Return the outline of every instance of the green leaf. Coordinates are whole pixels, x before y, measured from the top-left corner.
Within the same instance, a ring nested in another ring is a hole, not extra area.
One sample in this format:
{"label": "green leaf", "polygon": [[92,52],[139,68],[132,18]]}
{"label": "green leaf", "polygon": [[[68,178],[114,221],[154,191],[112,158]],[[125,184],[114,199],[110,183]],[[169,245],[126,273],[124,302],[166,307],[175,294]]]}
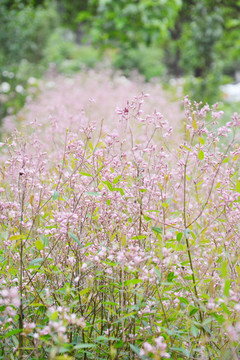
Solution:
{"label": "green leaf", "polygon": [[190,148],[184,145],[182,147],[189,151],[192,151]]}
{"label": "green leaf", "polygon": [[160,234],[162,233],[162,229],[158,227],[152,227],[152,230],[157,233]]}
{"label": "green leaf", "polygon": [[193,231],[190,231],[191,234],[193,239],[196,240],[196,236]]}
{"label": "green leaf", "polygon": [[166,208],[170,207],[169,206],[167,202],[162,202],[162,207]]}
{"label": "green leaf", "polygon": [[49,242],[47,237],[45,236],[40,236],[41,239],[44,245],[45,246],[49,246]]}
{"label": "green leaf", "polygon": [[56,321],[58,318],[58,312],[57,311],[53,311],[55,312],[51,313],[50,318],[51,320]]}
{"label": "green leaf", "polygon": [[193,119],[192,125],[194,130],[197,130],[198,126],[197,127],[197,122],[194,116]]}
{"label": "green leaf", "polygon": [[154,270],[158,277],[160,282],[161,282],[161,276],[162,278],[161,273],[157,268],[154,268]]}
{"label": "green leaf", "polygon": [[77,237],[72,233],[68,233],[68,234],[75,242],[79,244],[80,247],[83,247],[82,243],[81,243]]}
{"label": "green leaf", "polygon": [[182,297],[178,297],[178,298],[180,301],[181,302],[187,305],[189,304],[189,302],[186,298]]}
{"label": "green leaf", "polygon": [[94,348],[98,345],[92,343],[83,343],[75,345],[75,347],[73,348],[77,349],[75,350],[80,349]]}
{"label": "green leaf", "polygon": [[9,238],[9,240],[13,241],[23,239],[24,237],[25,236],[20,234],[18,235],[14,235]]}
{"label": "green leaf", "polygon": [[203,325],[211,324],[213,320],[212,317],[209,317],[205,319],[202,324]]}
{"label": "green leaf", "polygon": [[102,304],[110,305],[115,306],[119,306],[119,304],[115,302],[111,301],[102,301]]}
{"label": "green leaf", "polygon": [[103,184],[107,185],[108,189],[111,191],[113,191],[113,187],[111,183],[107,180],[108,181],[102,181]]}
{"label": "green leaf", "polygon": [[90,288],[86,288],[82,290],[78,293],[82,296],[86,294],[90,291]]}
{"label": "green leaf", "polygon": [[147,236],[145,235],[139,235],[131,237],[132,240],[142,240],[147,238]]}
{"label": "green leaf", "polygon": [[59,196],[59,192],[55,190],[53,194],[53,200],[56,200]]}
{"label": "green leaf", "polygon": [[126,319],[124,318],[133,317],[131,316],[136,315],[137,312],[131,312],[127,314],[122,318]]}
{"label": "green leaf", "polygon": [[118,183],[120,180],[122,176],[123,175],[120,175],[116,177],[113,181],[113,183],[114,185]]}
{"label": "green leaf", "polygon": [[96,341],[119,341],[119,339],[114,337],[100,336],[99,335],[96,339]]}
{"label": "green leaf", "polygon": [[170,272],[167,277],[167,281],[169,282],[173,282],[172,281],[174,277],[174,272]]}
{"label": "green leaf", "polygon": [[132,280],[128,280],[124,282],[125,287],[126,286],[132,284],[138,284],[143,282],[143,280],[139,279],[130,279]]}
{"label": "green leaf", "polygon": [[46,308],[46,306],[41,303],[32,303],[28,306],[35,307],[39,307]]}
{"label": "green leaf", "polygon": [[227,276],[227,272],[228,262],[227,261],[223,261],[222,263],[221,270],[221,277],[225,278]]}
{"label": "green leaf", "polygon": [[225,321],[225,319],[223,315],[219,315],[215,313],[212,313],[212,315],[221,326]]}
{"label": "green leaf", "polygon": [[142,217],[147,221],[151,221],[152,220],[149,216],[145,215]]}
{"label": "green leaf", "polygon": [[3,339],[7,338],[13,335],[20,334],[18,333],[22,332],[22,329],[16,329],[9,331],[5,336],[4,334]]}
{"label": "green leaf", "polygon": [[44,245],[40,240],[36,240],[35,243],[35,247],[39,250],[43,250],[44,249]]}
{"label": "green leaf", "polygon": [[187,280],[192,280],[192,276],[188,275],[190,276],[184,276],[184,279]]}
{"label": "green leaf", "polygon": [[84,176],[91,177],[92,177],[92,175],[88,173],[83,172],[79,172],[79,174]]}
{"label": "green leaf", "polygon": [[114,345],[116,349],[121,348],[123,347],[124,343],[121,339],[120,341],[119,341]]}
{"label": "green leaf", "polygon": [[117,266],[117,263],[112,262],[108,261],[103,261],[103,263],[109,266]]}
{"label": "green leaf", "polygon": [[231,284],[230,279],[226,279],[224,289],[224,295],[227,297],[229,297],[229,293],[230,287]]}
{"label": "green leaf", "polygon": [[201,145],[204,145],[205,144],[205,140],[203,138],[199,137],[199,141]]}
{"label": "green leaf", "polygon": [[123,189],[121,188],[113,188],[113,191],[117,191],[121,193],[122,196],[125,194]]}
{"label": "green leaf", "polygon": [[190,316],[192,316],[199,311],[199,308],[194,308],[190,311],[189,315],[190,313]]}
{"label": "green leaf", "polygon": [[198,154],[199,161],[200,159],[202,161],[204,158],[204,153],[201,149]]}
{"label": "green leaf", "polygon": [[181,232],[177,234],[177,241],[180,242],[183,236],[183,233]]}
{"label": "green leaf", "polygon": [[132,351],[136,354],[138,354],[136,355],[142,359],[146,358],[140,355],[140,349],[134,345],[130,344],[130,347]]}
{"label": "green leaf", "polygon": [[101,196],[101,193],[95,192],[86,192],[85,194],[92,196]]}
{"label": "green leaf", "polygon": [[231,313],[227,306],[225,305],[227,304],[221,303],[220,306],[227,315],[230,315]]}
{"label": "green leaf", "polygon": [[199,329],[194,325],[192,325],[190,331],[191,329],[191,334],[195,337],[197,337],[199,333]]}
{"label": "green leaf", "polygon": [[35,259],[30,262],[30,266],[35,265],[36,266],[40,265],[40,262],[41,264],[44,260],[44,258],[37,258]]}
{"label": "green leaf", "polygon": [[190,352],[189,350],[181,348],[175,347],[171,347],[170,349],[174,351],[180,352],[181,353],[187,357],[189,358],[191,353]]}
{"label": "green leaf", "polygon": [[237,179],[236,186],[236,191],[240,193],[240,181],[238,180]]}

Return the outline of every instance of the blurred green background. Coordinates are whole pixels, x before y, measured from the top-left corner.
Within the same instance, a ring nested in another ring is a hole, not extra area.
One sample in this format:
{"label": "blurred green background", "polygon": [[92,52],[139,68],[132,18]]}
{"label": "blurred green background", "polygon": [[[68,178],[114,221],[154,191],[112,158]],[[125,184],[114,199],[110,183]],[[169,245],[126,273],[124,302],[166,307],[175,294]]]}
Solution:
{"label": "blurred green background", "polygon": [[176,90],[181,88],[184,95],[188,94],[197,101],[212,103],[220,100],[227,114],[239,107],[240,95],[240,63],[240,1],[236,0],[86,0],[63,0],[53,1],[31,0],[0,0],[0,118],[16,113],[24,104],[27,99],[33,97],[38,91],[38,79],[58,73],[72,74],[86,68],[110,66],[114,69],[121,69],[126,76],[131,76],[132,71],[138,71],[148,82],[155,77],[177,97],[180,93]]}

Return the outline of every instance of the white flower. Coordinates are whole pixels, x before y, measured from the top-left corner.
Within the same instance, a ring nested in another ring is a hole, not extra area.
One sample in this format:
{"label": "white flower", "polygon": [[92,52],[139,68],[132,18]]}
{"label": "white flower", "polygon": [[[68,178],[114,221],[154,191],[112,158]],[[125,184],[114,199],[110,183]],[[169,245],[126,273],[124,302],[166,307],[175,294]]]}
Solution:
{"label": "white flower", "polygon": [[32,77],[31,76],[28,80],[28,84],[31,85],[37,84],[35,83],[37,82],[36,78]]}
{"label": "white flower", "polygon": [[1,88],[0,86],[1,91],[5,93],[9,92],[10,88],[10,84],[6,82],[4,82],[1,84]]}
{"label": "white flower", "polygon": [[85,263],[83,263],[81,267],[81,271],[82,270],[86,268],[87,268],[87,264]]}
{"label": "white flower", "polygon": [[15,88],[16,92],[20,94],[23,94],[24,93],[24,89],[22,85],[17,85]]}

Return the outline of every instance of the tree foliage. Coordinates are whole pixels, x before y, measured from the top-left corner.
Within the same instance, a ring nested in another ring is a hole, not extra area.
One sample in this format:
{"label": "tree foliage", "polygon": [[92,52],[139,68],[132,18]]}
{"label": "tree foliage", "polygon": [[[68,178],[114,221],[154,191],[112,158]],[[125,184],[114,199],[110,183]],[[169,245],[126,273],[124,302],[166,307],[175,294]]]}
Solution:
{"label": "tree foliage", "polygon": [[107,48],[111,50],[111,60],[114,65],[121,68],[128,74],[132,68],[137,68],[144,75],[147,80],[154,76],[161,76],[166,73],[170,76],[193,76],[195,83],[190,81],[190,94],[198,100],[207,100],[215,94],[218,99],[217,90],[225,75],[234,77],[236,72],[240,70],[240,60],[239,56],[240,42],[239,34],[240,22],[239,18],[240,8],[240,0],[174,0],[170,1],[160,0],[60,0],[56,1],[32,0],[2,0],[0,4],[0,40],[1,44],[0,59],[0,67],[4,68],[8,65],[17,64],[22,58],[37,64],[43,59],[47,47],[47,58],[52,58],[51,49],[47,44],[50,32],[60,25],[74,32],[78,43],[82,43],[83,39],[104,52]]}
{"label": "tree foliage", "polygon": [[88,26],[87,28],[90,32],[90,35],[95,42],[100,42],[105,45],[110,44],[120,46],[124,45],[137,46],[142,42],[146,45],[153,44],[161,44],[166,38],[168,34],[168,30],[173,27],[179,10],[181,6],[181,0],[174,0],[170,3],[160,0],[155,1],[151,0],[129,1],[125,0],[117,1],[104,1],[90,0],[87,11],[80,12],[78,16],[78,21],[86,21]]}
{"label": "tree foliage", "polygon": [[14,1],[16,2],[5,1],[0,7],[0,41],[1,45],[0,62],[0,67],[2,63],[13,64],[17,63],[22,59],[26,59],[35,63],[41,60],[42,52],[48,38],[50,32],[57,24],[57,18],[53,7],[46,7],[42,6],[34,7],[41,2],[26,2],[26,7],[24,2]]}

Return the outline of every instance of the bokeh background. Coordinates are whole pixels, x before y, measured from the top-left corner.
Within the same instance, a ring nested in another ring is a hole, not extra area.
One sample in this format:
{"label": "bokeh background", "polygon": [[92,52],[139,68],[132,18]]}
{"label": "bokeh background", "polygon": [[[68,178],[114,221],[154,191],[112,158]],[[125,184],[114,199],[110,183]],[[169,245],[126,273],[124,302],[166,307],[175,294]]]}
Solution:
{"label": "bokeh background", "polygon": [[40,79],[53,77],[60,72],[69,76],[89,68],[105,69],[110,67],[114,71],[121,71],[127,77],[140,76],[148,82],[154,81],[160,82],[164,88],[168,89],[176,99],[188,93],[194,100],[212,103],[219,101],[227,116],[234,111],[240,110],[240,1],[236,0],[88,0],[63,0],[53,1],[31,0],[0,0],[0,119],[18,112],[24,104],[38,94]]}

